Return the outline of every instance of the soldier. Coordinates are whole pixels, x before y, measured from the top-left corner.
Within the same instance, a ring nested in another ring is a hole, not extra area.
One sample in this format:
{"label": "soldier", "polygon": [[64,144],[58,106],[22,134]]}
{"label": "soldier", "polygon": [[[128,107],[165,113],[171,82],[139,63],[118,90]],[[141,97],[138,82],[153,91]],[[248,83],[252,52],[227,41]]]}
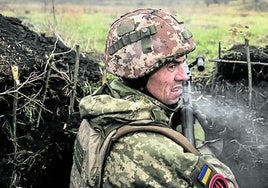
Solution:
{"label": "soldier", "polygon": [[195,49],[196,45],[190,32],[184,27],[183,22],[178,21],[170,14],[162,10],[148,8],[135,10],[122,16],[112,24],[106,42],[106,70],[119,77],[103,85],[92,95],[84,97],[80,102],[80,112],[83,120],[80,126],[75,144],[74,159],[71,175],[70,187],[217,187],[238,187],[234,176],[229,168],[212,155],[204,154],[189,146],[187,139],[178,132],[172,129],[177,127],[179,122],[174,120],[181,108],[179,101],[182,90],[182,82],[188,79],[183,64],[186,60],[186,55]]}

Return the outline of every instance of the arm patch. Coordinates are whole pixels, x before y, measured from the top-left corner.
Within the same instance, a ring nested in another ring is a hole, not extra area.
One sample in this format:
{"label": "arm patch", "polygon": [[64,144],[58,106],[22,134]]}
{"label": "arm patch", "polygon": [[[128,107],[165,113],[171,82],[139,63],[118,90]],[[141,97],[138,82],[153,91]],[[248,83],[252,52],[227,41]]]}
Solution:
{"label": "arm patch", "polygon": [[208,164],[203,160],[199,159],[199,160],[194,171],[192,172],[191,179],[193,180],[193,184],[197,186],[199,188],[229,188],[228,182],[227,181],[225,177],[221,174],[217,173],[217,172],[213,167]]}
{"label": "arm patch", "polygon": [[209,168],[208,165],[204,165],[200,173],[197,178],[199,182],[203,184],[205,187],[207,184],[209,179],[211,179],[212,173],[212,169]]}

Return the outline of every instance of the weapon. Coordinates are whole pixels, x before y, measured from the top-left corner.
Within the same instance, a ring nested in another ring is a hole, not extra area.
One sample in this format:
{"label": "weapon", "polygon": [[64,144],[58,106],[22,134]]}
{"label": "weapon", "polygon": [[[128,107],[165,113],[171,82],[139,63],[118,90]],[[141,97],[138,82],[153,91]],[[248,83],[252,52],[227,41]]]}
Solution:
{"label": "weapon", "polygon": [[183,84],[183,92],[181,96],[182,100],[183,106],[181,110],[182,120],[182,131],[184,136],[189,140],[191,144],[195,147],[194,127],[194,120],[193,111],[192,98],[191,85],[192,77],[190,69],[191,68],[196,65],[197,65],[198,72],[199,71],[204,71],[204,57],[202,56],[198,56],[194,62],[188,65],[185,60],[184,64],[183,62],[187,75],[189,76],[189,79],[185,82]]}

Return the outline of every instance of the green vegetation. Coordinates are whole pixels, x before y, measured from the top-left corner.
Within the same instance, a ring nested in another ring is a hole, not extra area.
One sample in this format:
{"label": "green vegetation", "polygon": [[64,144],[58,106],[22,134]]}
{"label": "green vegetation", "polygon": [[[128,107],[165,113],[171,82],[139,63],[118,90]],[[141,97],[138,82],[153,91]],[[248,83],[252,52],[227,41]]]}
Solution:
{"label": "green vegetation", "polygon": [[[177,15],[178,19],[184,21],[186,26],[191,30],[197,43],[197,49],[189,56],[190,61],[198,55],[204,55],[206,59],[217,58],[218,54],[218,44],[221,40],[223,50],[228,49],[231,45],[244,42],[245,37],[248,37],[251,45],[264,46],[268,44],[267,29],[268,31],[267,19],[268,13],[245,10],[241,5],[243,3],[234,1],[234,3],[226,5],[211,5],[208,7],[203,4],[190,5],[179,5],[168,7],[154,5],[154,7],[163,9],[171,12]],[[3,11],[2,14],[10,16],[22,18],[24,23],[33,25],[32,29],[40,33],[46,33],[46,35],[53,35],[58,36],[70,47],[79,44],[84,51],[91,52],[96,52],[101,55],[104,52],[106,36],[111,23],[122,14],[127,11],[137,8],[133,6],[129,7],[121,6],[97,6],[75,5],[65,4],[65,5],[55,5],[55,16],[52,14],[51,7],[44,9],[43,5],[30,5],[35,7],[28,6],[17,8],[11,12]],[[214,63],[206,61],[206,64],[209,70],[214,66]]]}
{"label": "green vegetation", "polygon": [[268,27],[266,18],[268,13],[264,13],[251,11],[239,10],[234,7],[220,6],[214,7],[205,7],[197,12],[190,14],[191,18],[186,21],[186,25],[189,26],[194,35],[194,37],[197,43],[197,49],[191,54],[202,54],[209,59],[213,58],[217,58],[218,54],[218,45],[221,40],[222,50],[227,50],[234,44],[240,43],[244,43],[245,37],[250,39],[250,45],[264,46],[268,44],[267,31]]}

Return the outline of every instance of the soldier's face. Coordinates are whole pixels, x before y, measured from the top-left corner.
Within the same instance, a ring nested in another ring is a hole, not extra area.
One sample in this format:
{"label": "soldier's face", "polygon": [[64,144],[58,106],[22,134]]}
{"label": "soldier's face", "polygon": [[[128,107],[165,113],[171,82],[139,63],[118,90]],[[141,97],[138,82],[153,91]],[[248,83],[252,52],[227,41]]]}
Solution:
{"label": "soldier's face", "polygon": [[187,59],[185,58],[187,57],[183,56],[173,61],[168,63],[162,67],[153,74],[150,77],[148,81],[146,86],[148,91],[157,99],[165,104],[169,105],[177,103],[182,92],[182,82],[188,80],[188,75],[187,77],[186,71],[183,65],[183,62]]}

